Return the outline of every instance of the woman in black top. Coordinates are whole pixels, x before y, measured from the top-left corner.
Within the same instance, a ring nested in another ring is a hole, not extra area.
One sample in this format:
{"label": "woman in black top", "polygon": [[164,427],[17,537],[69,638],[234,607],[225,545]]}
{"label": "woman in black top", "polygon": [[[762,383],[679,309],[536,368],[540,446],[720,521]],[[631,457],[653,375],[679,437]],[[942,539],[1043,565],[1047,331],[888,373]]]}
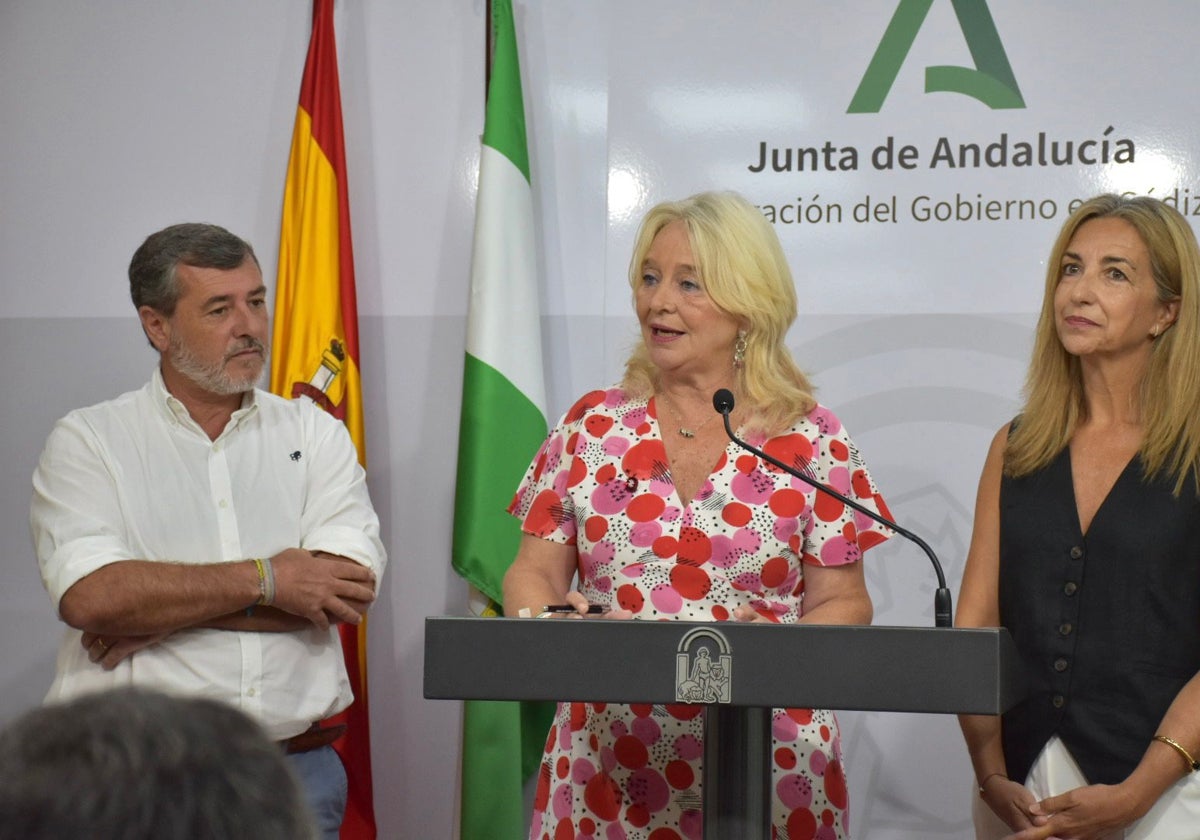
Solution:
{"label": "woman in black top", "polygon": [[1086,202],[1066,220],[1048,260],[1046,286],[1021,415],[997,433],[988,453],[978,492],[974,531],[959,599],[958,626],[1007,626],[1017,644],[1032,682],[1029,696],[1002,717],[962,716],[960,721],[979,785],[976,827],[981,839],[1016,831],[1015,840],[1200,837],[1200,775],[1192,775],[1200,754],[1200,439],[1200,253],[1192,229],[1176,210],[1153,198],[1104,195]]}

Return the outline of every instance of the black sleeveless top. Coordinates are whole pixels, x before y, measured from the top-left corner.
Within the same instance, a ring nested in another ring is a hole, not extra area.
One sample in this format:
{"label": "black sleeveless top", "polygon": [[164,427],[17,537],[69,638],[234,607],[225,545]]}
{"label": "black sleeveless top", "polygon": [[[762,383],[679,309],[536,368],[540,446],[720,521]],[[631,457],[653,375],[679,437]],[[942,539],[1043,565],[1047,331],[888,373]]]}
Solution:
{"label": "black sleeveless top", "polygon": [[1175,499],[1170,479],[1145,480],[1140,457],[1130,461],[1097,511],[1086,536],[1081,533],[1073,491],[1069,450],[1040,472],[1019,478],[1002,477],[1000,501],[1000,619],[1012,634],[1030,676],[1031,694],[1003,717],[1003,743],[1009,777],[1022,781],[1051,735],[1059,735],[1090,783],[1114,784],[1123,780],[1141,759],[1170,703],[1188,680],[1200,670],[1200,507],[1191,481]]}

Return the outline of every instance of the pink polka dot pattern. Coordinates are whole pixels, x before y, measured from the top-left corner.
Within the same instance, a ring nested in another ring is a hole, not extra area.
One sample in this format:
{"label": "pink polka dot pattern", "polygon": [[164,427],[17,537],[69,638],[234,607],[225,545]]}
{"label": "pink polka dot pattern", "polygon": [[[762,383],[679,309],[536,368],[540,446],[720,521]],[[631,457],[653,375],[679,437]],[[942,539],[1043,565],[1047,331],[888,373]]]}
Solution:
{"label": "pink polka dot pattern", "polygon": [[[631,399],[615,388],[589,393],[568,411],[540,449],[515,495],[510,511],[521,519],[525,533],[577,547],[580,591],[591,600],[628,609],[640,620],[728,620],[735,606],[748,605],[774,622],[795,623],[803,613],[804,565],[834,566],[859,561],[864,551],[887,538],[887,532],[865,517],[731,443],[690,505],[683,506],[673,486],[653,400]],[[559,703],[535,796],[530,839],[585,838],[639,840],[695,840],[701,836],[702,707],[573,703]],[[780,836],[834,840],[848,836],[848,801],[838,725],[831,711],[792,709],[775,711],[772,727],[775,832]],[[751,443],[886,515],[887,510],[846,430],[830,409],[820,406],[771,439],[746,437]]]}

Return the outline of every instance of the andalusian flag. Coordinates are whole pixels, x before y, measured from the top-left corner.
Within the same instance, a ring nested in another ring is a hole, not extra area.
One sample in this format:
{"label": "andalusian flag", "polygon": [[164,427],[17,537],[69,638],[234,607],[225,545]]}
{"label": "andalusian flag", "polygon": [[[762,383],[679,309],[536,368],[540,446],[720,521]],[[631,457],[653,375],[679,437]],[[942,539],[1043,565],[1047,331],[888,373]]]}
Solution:
{"label": "andalusian flag", "polygon": [[[314,0],[313,25],[297,110],[284,195],[271,358],[271,391],[289,398],[307,396],[345,422],[357,448],[360,462],[365,462],[356,301],[347,184],[333,16],[333,0]],[[334,721],[347,723],[347,733],[334,744],[348,772],[349,796],[341,837],[346,840],[376,837],[372,790],[366,669],[366,620],[358,626],[340,625],[346,664],[356,701]]]}
{"label": "andalusian flag", "polygon": [[[547,432],[536,267],[532,198],[519,67],[511,0],[492,0],[492,35],[494,47],[480,164],[467,332],[452,556],[454,569],[494,603],[500,603],[502,578],[521,540],[518,521],[505,512],[519,481]],[[522,785],[537,767],[552,711],[547,705],[469,701],[465,705],[462,766],[461,831],[462,840],[513,840],[527,836]]]}

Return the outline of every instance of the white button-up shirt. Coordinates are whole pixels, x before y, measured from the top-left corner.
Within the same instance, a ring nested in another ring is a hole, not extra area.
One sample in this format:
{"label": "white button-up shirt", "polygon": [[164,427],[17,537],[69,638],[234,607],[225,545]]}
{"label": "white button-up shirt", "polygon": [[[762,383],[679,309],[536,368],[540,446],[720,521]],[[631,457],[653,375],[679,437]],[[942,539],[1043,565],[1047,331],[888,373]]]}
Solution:
{"label": "white button-up shirt", "polygon": [[[259,390],[249,393],[217,440],[211,440],[168,391],[158,371],[141,390],[68,414],[53,428],[33,477],[32,534],[44,584],[56,606],[72,584],[108,563],[129,559],[177,563],[206,564],[269,557],[290,546],[342,555],[370,567],[381,580],[386,560],[378,523],[352,441],[343,425],[307,399],[289,401]],[[260,721],[274,739],[284,739],[345,708],[353,700],[336,627],[323,631],[313,627],[284,633],[188,628],[131,655],[110,672],[89,661],[77,630],[69,628],[60,646],[55,677],[46,700],[65,700],[90,691],[132,685],[225,700]]]}

